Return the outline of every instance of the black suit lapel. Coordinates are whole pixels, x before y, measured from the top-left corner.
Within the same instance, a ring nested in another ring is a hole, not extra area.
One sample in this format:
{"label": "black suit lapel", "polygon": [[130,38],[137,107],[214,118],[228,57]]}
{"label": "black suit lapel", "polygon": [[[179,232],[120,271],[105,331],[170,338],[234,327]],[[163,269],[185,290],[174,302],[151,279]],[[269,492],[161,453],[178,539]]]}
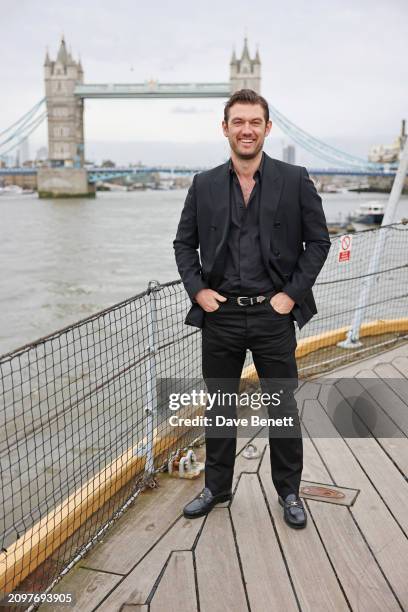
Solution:
{"label": "black suit lapel", "polygon": [[218,175],[210,184],[211,196],[211,202],[214,212],[212,217],[214,226],[216,227],[218,234],[218,239],[212,264],[213,266],[221,250],[226,243],[230,224],[230,187],[229,162],[220,167]]}
{"label": "black suit lapel", "polygon": [[262,177],[262,182],[259,217],[259,223],[261,250],[266,269],[269,270],[270,266],[269,258],[272,230],[275,216],[279,203],[283,187],[284,181],[283,177],[273,159],[265,154],[265,159]]}

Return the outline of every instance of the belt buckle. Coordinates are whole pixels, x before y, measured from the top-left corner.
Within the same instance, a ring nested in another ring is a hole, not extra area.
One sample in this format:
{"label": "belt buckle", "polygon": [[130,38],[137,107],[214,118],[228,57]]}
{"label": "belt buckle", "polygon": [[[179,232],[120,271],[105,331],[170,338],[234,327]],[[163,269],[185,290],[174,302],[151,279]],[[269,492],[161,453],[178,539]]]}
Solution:
{"label": "belt buckle", "polygon": [[239,296],[238,298],[237,296],[237,301],[238,305],[243,306],[245,306],[245,304],[240,301],[243,300],[248,299],[248,297],[246,296]]}

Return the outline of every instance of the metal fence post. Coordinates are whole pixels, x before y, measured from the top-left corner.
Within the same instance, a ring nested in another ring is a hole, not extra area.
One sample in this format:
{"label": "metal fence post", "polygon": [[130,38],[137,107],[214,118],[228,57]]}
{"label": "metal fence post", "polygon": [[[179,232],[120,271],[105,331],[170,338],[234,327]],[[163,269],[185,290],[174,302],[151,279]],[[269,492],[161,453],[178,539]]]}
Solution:
{"label": "metal fence post", "polygon": [[149,354],[148,363],[147,390],[147,404],[145,408],[145,412],[147,417],[145,457],[146,455],[145,470],[145,474],[151,474],[154,470],[154,426],[157,404],[157,387],[156,364],[157,321],[157,316],[156,293],[160,285],[158,281],[149,281],[148,288],[149,301],[148,324],[148,342],[147,349]]}
{"label": "metal fence post", "polygon": [[338,344],[339,348],[351,349],[360,347],[362,344],[359,340],[360,329],[372,286],[375,279],[375,274],[378,270],[380,261],[388,232],[386,228],[382,229],[383,227],[393,222],[396,207],[400,198],[408,168],[408,138],[404,146],[395,178],[392,187],[381,226],[379,231],[370,262],[368,272],[368,276],[362,282],[362,288],[351,328],[349,331],[346,339]]}

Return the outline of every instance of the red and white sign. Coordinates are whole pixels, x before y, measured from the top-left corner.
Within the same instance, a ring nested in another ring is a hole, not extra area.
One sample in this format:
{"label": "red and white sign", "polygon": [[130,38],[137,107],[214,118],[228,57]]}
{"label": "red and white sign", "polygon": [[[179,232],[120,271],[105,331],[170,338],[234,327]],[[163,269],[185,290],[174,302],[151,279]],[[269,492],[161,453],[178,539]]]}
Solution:
{"label": "red and white sign", "polygon": [[351,257],[351,253],[352,235],[345,235],[340,238],[340,247],[339,251],[338,262],[340,262],[349,261]]}

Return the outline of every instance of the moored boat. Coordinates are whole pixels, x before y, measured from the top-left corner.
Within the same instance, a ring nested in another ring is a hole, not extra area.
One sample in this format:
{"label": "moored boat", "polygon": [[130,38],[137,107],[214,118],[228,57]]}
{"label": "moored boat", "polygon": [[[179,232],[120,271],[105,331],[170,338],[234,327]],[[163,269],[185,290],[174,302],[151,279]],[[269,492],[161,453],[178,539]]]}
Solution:
{"label": "moored boat", "polygon": [[374,200],[360,205],[352,217],[353,224],[356,230],[365,229],[372,227],[377,227],[381,225],[384,215],[384,205],[379,201]]}

